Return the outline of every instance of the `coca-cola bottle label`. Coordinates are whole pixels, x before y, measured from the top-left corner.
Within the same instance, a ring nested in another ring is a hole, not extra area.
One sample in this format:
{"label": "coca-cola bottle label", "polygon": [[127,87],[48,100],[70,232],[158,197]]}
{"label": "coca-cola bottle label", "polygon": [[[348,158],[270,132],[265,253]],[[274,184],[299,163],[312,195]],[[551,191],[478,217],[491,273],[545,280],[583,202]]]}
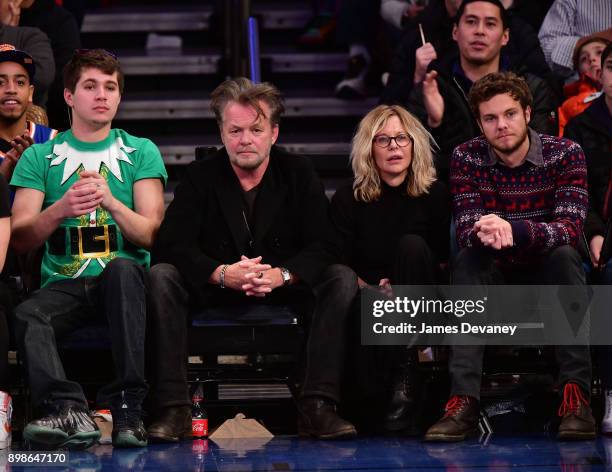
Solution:
{"label": "coca-cola bottle label", "polygon": [[193,418],[192,421],[192,436],[197,438],[198,437],[207,437],[208,433],[208,419],[197,419]]}

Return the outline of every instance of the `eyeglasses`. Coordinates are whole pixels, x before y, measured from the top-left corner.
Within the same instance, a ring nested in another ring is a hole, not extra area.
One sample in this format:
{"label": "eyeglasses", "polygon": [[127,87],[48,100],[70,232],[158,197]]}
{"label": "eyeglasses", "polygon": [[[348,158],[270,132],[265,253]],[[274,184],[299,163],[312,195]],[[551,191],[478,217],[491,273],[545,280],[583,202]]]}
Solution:
{"label": "eyeglasses", "polygon": [[400,134],[396,136],[381,135],[373,137],[373,143],[377,146],[383,148],[390,147],[391,141],[395,141],[396,145],[399,147],[405,147],[412,143],[412,138],[408,135],[404,134]]}
{"label": "eyeglasses", "polygon": [[85,56],[89,55],[93,52],[101,52],[110,56],[116,60],[117,60],[117,56],[114,53],[104,49],[86,49],[80,48],[74,50],[74,54],[77,55],[83,55]]}

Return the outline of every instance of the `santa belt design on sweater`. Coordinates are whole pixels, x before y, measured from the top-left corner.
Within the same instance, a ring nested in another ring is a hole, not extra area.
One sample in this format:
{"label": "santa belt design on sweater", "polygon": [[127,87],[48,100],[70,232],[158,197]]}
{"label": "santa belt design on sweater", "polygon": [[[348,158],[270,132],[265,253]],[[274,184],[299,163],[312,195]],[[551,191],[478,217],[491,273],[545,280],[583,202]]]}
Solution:
{"label": "santa belt design on sweater", "polygon": [[[118,250],[117,234],[118,230],[115,224],[98,226],[60,227],[56,229],[49,239],[49,253],[55,255],[77,255],[81,258],[99,258],[108,257],[110,253]],[[137,247],[124,238],[123,241],[123,249],[128,251],[137,249]],[[69,235],[69,244],[65,245],[66,239],[66,231]]]}

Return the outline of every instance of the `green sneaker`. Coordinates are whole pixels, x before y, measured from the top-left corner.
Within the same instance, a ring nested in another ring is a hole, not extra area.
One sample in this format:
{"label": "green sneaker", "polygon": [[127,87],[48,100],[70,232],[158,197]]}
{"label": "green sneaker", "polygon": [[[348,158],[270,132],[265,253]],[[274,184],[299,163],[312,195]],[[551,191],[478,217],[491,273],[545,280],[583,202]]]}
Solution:
{"label": "green sneaker", "polygon": [[75,405],[72,405],[61,408],[60,411],[31,422],[24,428],[23,435],[24,439],[33,443],[44,446],[50,449],[62,448],[77,449],[85,449],[97,442],[100,437],[100,432],[86,409],[80,406]]}
{"label": "green sneaker", "polygon": [[114,447],[122,448],[141,447],[147,446],[147,433],[141,418],[141,410],[128,408],[124,403],[121,408],[112,410],[113,425],[112,438],[112,443]]}

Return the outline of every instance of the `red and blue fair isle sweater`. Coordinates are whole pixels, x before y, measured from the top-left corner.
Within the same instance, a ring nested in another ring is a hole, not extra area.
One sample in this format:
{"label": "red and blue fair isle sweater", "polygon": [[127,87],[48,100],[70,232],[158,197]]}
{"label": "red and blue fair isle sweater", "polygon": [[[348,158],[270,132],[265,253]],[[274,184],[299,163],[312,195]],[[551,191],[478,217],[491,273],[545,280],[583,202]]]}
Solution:
{"label": "red and blue fair isle sweater", "polygon": [[451,158],[450,186],[453,197],[453,208],[459,248],[482,245],[473,229],[474,224],[482,215],[495,214],[511,223],[513,233],[514,247],[500,251],[500,262],[508,264],[527,264],[550,249],[564,245],[578,246],[588,205],[587,177],[584,153],[579,145],[567,139],[539,134],[529,129],[530,146],[525,161],[514,169],[501,164],[483,135],[456,147]]}

